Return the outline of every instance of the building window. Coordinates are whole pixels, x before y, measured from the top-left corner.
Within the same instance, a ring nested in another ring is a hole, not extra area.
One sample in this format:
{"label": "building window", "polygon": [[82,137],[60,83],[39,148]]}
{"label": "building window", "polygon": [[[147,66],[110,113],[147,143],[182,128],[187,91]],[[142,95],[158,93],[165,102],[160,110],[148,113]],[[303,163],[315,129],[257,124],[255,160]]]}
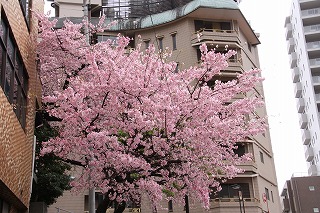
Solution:
{"label": "building window", "polygon": [[175,32],[171,34],[172,40],[172,48],[173,50],[177,50],[176,35],[178,34]]}
{"label": "building window", "polygon": [[150,39],[147,39],[145,40],[142,41],[145,43],[145,49],[148,49],[150,44]]}
{"label": "building window", "polygon": [[[231,198],[238,197],[239,195],[239,191],[243,192],[242,193],[243,198],[249,198],[251,197],[250,194],[249,184],[247,183],[237,183],[235,184],[221,184],[221,191],[217,192],[219,193],[214,193],[210,194],[210,199],[221,198]],[[236,185],[239,187],[235,188],[235,186]]]}
{"label": "building window", "polygon": [[265,193],[267,200],[270,200],[270,197],[268,188],[265,188]]}
{"label": "building window", "polygon": [[178,73],[179,69],[179,62],[176,62],[176,66],[174,72],[177,73]]}
{"label": "building window", "polygon": [[248,41],[247,43],[248,49],[251,53],[252,49],[251,50],[252,46],[251,45]]}
{"label": "building window", "polygon": [[168,205],[168,212],[173,212],[173,204],[172,200],[169,200]]}
{"label": "building window", "polygon": [[163,36],[161,37],[156,38],[158,39],[158,47],[160,52],[164,51],[163,50]]}
{"label": "building window", "polygon": [[27,102],[28,80],[28,75],[26,71],[20,54],[13,36],[8,23],[3,13],[2,16],[0,30],[0,47],[0,68],[1,72],[0,80],[1,86],[9,102],[13,107],[13,109],[23,129],[25,125]]}
{"label": "building window", "polygon": [[273,191],[270,191],[271,199],[272,202],[274,202]]}
{"label": "building window", "polygon": [[233,150],[235,154],[239,156],[239,157],[243,156],[246,152],[246,148],[245,145],[244,145],[240,143],[237,144],[237,149],[235,149]]}
{"label": "building window", "polygon": [[6,202],[0,198],[0,213],[9,213],[10,211],[10,205]]}
{"label": "building window", "polygon": [[313,186],[309,186],[309,191],[315,191],[315,187]]}
{"label": "building window", "polygon": [[313,208],[313,212],[316,212],[314,213],[319,212],[319,208]]}
{"label": "building window", "polygon": [[264,163],[264,156],[262,152],[260,151],[259,150],[260,158],[261,162]]}
{"label": "building window", "polygon": [[25,18],[25,20],[28,26],[29,26],[30,19],[29,16],[30,13],[29,8],[32,0],[19,0],[20,5]]}

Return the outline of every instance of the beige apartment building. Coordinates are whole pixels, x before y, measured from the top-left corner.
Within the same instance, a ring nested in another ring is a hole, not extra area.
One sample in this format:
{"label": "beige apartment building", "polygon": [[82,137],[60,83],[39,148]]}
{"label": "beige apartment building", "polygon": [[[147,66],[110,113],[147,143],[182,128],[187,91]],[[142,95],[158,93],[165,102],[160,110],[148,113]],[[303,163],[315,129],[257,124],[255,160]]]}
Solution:
{"label": "beige apartment building", "polygon": [[[196,66],[200,58],[199,46],[204,42],[211,49],[223,52],[226,48],[236,50],[237,54],[229,60],[229,66],[220,77],[223,82],[234,78],[236,74],[254,68],[260,68],[257,46],[260,42],[257,34],[252,29],[240,10],[236,1],[230,0],[181,0],[177,1],[135,0],[119,0],[107,1],[91,0],[91,22],[95,22],[100,15],[105,14],[108,20],[118,20],[118,24],[108,32],[96,35],[96,41],[115,38],[119,32],[133,38],[129,48],[134,48],[137,44],[142,43],[142,49],[153,43],[159,50],[167,48],[172,51],[172,60],[176,61],[181,69],[191,66]],[[266,133],[254,136],[244,141],[239,142],[238,154],[252,153],[254,161],[240,166],[246,171],[233,179],[221,184],[223,189],[216,195],[212,196],[210,211],[203,210],[196,205],[190,207],[190,212],[215,212],[224,213],[231,212],[262,213],[267,212],[280,213],[280,201],[274,163],[274,158],[268,130]],[[62,212],[82,213],[88,210],[87,191],[84,194],[73,196],[67,191],[64,197],[58,199],[57,203],[53,204],[48,210],[49,213]],[[78,0],[54,0],[52,5],[56,10],[55,14],[60,18],[67,17],[76,22],[82,20],[83,12],[83,6]],[[183,207],[164,203],[164,207],[168,206],[168,210],[161,210],[157,212],[186,212]],[[253,93],[245,95],[264,97],[262,85],[258,85]],[[264,107],[255,112],[257,116],[266,117],[266,111]],[[151,209],[142,203],[139,211],[150,213]],[[243,202],[239,202],[239,190],[242,194]],[[57,23],[61,26],[63,18]],[[133,210],[128,207],[128,211]]]}
{"label": "beige apartment building", "polygon": [[37,98],[41,96],[41,85],[36,70],[36,60],[35,47],[38,30],[37,21],[30,12],[31,8],[36,11],[42,12],[44,3],[43,0],[0,0],[0,9],[1,13],[0,18],[0,78],[0,213],[9,213],[27,212],[31,193],[31,186],[33,174],[33,152],[35,144],[34,141],[35,113]]}

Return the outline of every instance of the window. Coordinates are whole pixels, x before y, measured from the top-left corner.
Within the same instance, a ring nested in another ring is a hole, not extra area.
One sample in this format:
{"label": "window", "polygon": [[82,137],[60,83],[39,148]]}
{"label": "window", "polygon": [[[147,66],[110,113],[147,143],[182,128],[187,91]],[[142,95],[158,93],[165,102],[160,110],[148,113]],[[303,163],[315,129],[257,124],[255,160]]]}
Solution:
{"label": "window", "polygon": [[169,200],[168,205],[168,212],[173,212],[173,204],[172,200]]}
{"label": "window", "polygon": [[270,197],[268,188],[265,188],[265,192],[267,200],[270,200]]}
{"label": "window", "polygon": [[274,202],[273,191],[270,191],[271,199],[272,202]]}
{"label": "window", "polygon": [[[249,184],[247,183],[238,183],[236,184],[221,184],[221,188],[223,189],[217,193],[210,194],[210,198],[212,199],[217,198],[234,198],[239,196],[239,189],[242,193],[243,198],[250,198],[250,193]],[[235,187],[235,185],[239,186],[237,190]]]}
{"label": "window", "polygon": [[246,152],[245,147],[246,146],[240,143],[237,144],[237,149],[234,149],[234,153],[238,155],[239,157],[243,156]]}
{"label": "window", "polygon": [[313,208],[313,212],[319,212],[319,208]]}
{"label": "window", "polygon": [[21,57],[19,51],[15,42],[8,23],[3,13],[2,16],[0,30],[0,71],[0,83],[7,98],[9,102],[12,106],[20,123],[23,128],[25,127],[26,112],[27,102],[28,80],[28,76],[26,71]]}
{"label": "window", "polygon": [[29,20],[30,22],[29,15],[29,5],[30,5],[32,0],[19,0],[20,5],[26,21],[27,25],[29,25]]}
{"label": "window", "polygon": [[309,190],[311,191],[315,191],[315,187],[313,186],[309,186]]}
{"label": "window", "polygon": [[148,49],[150,44],[150,39],[146,39],[148,40],[143,40],[145,44],[145,49]]}
{"label": "window", "polygon": [[250,43],[248,42],[247,41],[248,50],[251,52],[252,51],[251,48],[252,47]]}
{"label": "window", "polygon": [[0,198],[0,213],[9,213],[10,211],[10,205],[6,202]]}
{"label": "window", "polygon": [[179,69],[179,62],[177,62],[176,65],[174,72],[177,73],[178,73]]}
{"label": "window", "polygon": [[172,48],[173,50],[177,50],[176,36],[177,33],[175,32],[171,34],[172,40]]}
{"label": "window", "polygon": [[160,52],[164,51],[163,50],[163,37],[158,37],[158,47]]}
{"label": "window", "polygon": [[260,158],[261,162],[264,163],[264,157],[262,152],[260,151],[259,150]]}

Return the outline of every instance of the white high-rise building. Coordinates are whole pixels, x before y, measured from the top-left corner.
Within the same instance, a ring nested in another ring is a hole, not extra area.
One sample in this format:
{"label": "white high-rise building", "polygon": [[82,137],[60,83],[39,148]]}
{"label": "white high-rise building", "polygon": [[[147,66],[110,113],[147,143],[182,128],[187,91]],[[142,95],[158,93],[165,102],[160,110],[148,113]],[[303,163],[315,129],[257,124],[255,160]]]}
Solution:
{"label": "white high-rise building", "polygon": [[290,65],[292,72],[295,94],[297,101],[297,111],[299,114],[299,120],[301,131],[302,140],[301,141],[305,148],[305,158],[308,163],[308,171],[309,175],[320,175],[320,164],[319,160],[320,150],[320,71],[320,0],[293,0],[290,14],[292,14],[285,19],[286,37],[288,44],[288,50]]}

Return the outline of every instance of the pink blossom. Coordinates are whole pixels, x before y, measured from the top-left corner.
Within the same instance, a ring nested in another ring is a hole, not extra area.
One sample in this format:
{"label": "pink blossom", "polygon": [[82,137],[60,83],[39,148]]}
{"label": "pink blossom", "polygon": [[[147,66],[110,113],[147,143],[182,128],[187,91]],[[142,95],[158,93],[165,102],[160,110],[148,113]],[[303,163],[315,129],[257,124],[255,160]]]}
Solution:
{"label": "pink blossom", "polygon": [[60,122],[54,124],[59,130],[59,136],[44,143],[43,153],[51,152],[66,160],[72,160],[83,166],[82,172],[73,183],[74,190],[78,190],[94,186],[105,192],[109,192],[109,198],[119,201],[129,199],[138,200],[142,193],[146,193],[154,206],[158,206],[163,197],[177,201],[182,200],[186,194],[192,199],[200,201],[205,208],[209,208],[209,193],[212,188],[218,188],[220,178],[232,178],[242,171],[235,166],[251,158],[247,155],[240,157],[234,154],[233,150],[238,142],[245,140],[253,135],[262,133],[266,127],[264,119],[256,117],[253,112],[263,104],[260,98],[250,97],[235,99],[236,95],[254,91],[254,87],[263,80],[257,76],[258,70],[251,70],[240,75],[233,81],[227,82],[215,81],[215,88],[209,88],[206,84],[228,66],[227,59],[236,53],[233,51],[223,54],[211,52],[204,44],[200,46],[202,62],[198,67],[191,67],[178,73],[174,72],[176,64],[172,62],[165,62],[156,52],[152,45],[144,53],[137,49],[126,55],[126,49],[130,39],[119,35],[115,47],[110,41],[90,45],[86,44],[85,37],[81,32],[82,24],[76,24],[66,21],[62,29],[52,30],[57,23],[39,15],[40,23],[40,30],[38,48],[40,75],[43,86],[43,101],[49,114],[60,119]]}

